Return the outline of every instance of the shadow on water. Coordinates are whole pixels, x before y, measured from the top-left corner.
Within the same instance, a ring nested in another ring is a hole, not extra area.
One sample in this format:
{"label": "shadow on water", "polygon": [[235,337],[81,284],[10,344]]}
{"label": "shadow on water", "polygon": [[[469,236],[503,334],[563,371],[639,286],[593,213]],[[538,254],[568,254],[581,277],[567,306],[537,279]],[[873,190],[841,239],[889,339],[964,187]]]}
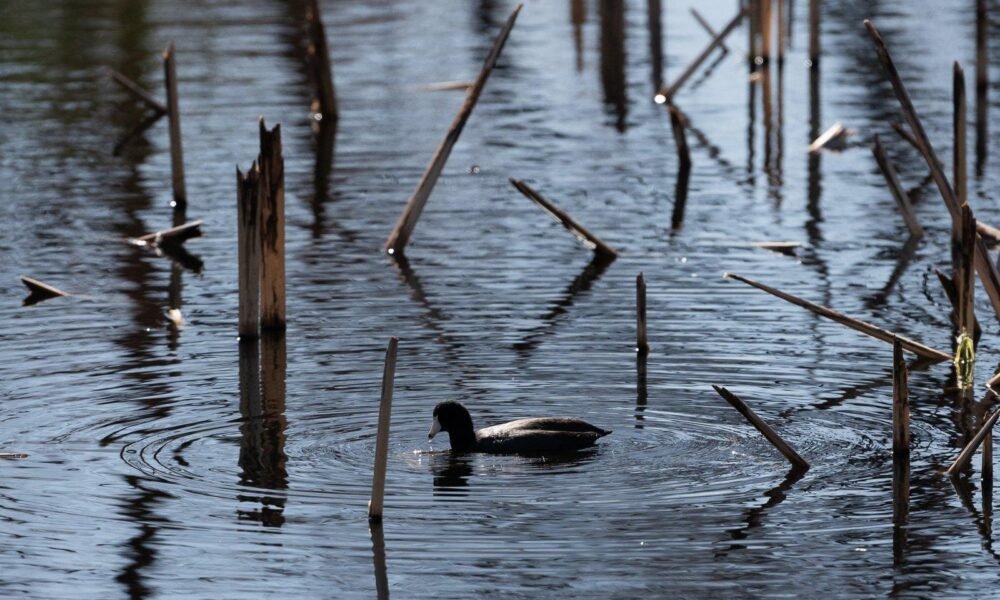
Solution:
{"label": "shadow on water", "polygon": [[468,495],[469,478],[474,475],[473,460],[473,455],[467,454],[457,454],[450,451],[431,454],[430,469],[433,475],[433,495],[447,497],[463,497]]}
{"label": "shadow on water", "polygon": [[539,318],[543,323],[527,334],[523,340],[514,344],[513,348],[524,356],[534,351],[551,332],[553,328],[559,321],[559,317],[567,313],[569,308],[573,305],[579,295],[588,291],[596,280],[600,278],[614,260],[614,258],[595,253],[583,270],[570,284],[560,298],[549,311]]}
{"label": "shadow on water", "polygon": [[[286,469],[285,436],[287,425],[285,410],[286,346],[284,335],[265,334],[258,340],[240,342],[239,346],[241,435],[238,462],[241,470],[239,483],[244,486],[279,491],[287,490],[288,474]],[[283,511],[286,503],[286,495],[261,493],[256,495],[248,493],[237,496],[240,502],[260,503],[260,510],[238,510],[239,519],[256,521],[266,526],[279,527],[284,523]]]}
{"label": "shadow on water", "polygon": [[174,497],[160,490],[143,486],[144,479],[134,475],[127,475],[124,479],[130,488],[135,491],[135,495],[125,498],[121,513],[139,526],[138,533],[127,541],[125,555],[128,562],[114,579],[124,586],[129,598],[138,599],[150,597],[152,590],[148,587],[143,571],[151,566],[156,560],[155,542],[161,525],[168,521],[154,513],[154,508],[165,500]]}
{"label": "shadow on water", "polygon": [[627,108],[625,62],[625,29],[624,0],[599,0],[601,37],[600,36],[601,60],[600,70],[605,102],[613,110],[615,127],[619,132],[625,132],[627,125]]}
{"label": "shadow on water", "polygon": [[792,467],[780,483],[763,494],[768,499],[763,505],[749,509],[744,514],[745,525],[741,527],[727,530],[732,541],[724,548],[715,551],[715,559],[726,558],[731,551],[745,549],[749,546],[739,542],[746,539],[753,530],[760,527],[768,510],[783,502],[794,485],[803,478],[808,470],[798,467]]}
{"label": "shadow on water", "polygon": [[920,242],[920,238],[911,235],[898,253],[895,266],[884,286],[877,292],[865,299],[865,306],[870,309],[874,309],[885,304],[892,291],[913,260]]}

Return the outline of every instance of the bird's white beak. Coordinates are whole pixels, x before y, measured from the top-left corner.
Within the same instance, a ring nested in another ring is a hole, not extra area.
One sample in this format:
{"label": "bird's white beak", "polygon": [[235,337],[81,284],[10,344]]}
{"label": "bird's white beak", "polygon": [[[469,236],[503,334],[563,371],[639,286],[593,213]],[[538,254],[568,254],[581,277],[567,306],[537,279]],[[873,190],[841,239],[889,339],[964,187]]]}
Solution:
{"label": "bird's white beak", "polygon": [[441,427],[439,422],[436,416],[433,419],[431,427],[428,434],[428,440],[433,439],[436,434],[441,431]]}

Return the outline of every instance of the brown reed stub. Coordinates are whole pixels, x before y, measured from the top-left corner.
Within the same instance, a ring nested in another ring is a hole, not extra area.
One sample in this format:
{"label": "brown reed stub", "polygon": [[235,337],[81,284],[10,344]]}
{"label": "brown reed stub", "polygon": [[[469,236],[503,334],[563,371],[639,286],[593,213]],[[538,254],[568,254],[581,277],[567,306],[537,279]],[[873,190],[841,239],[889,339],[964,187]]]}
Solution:
{"label": "brown reed stub", "polygon": [[667,108],[670,115],[671,125],[676,146],[681,169],[689,169],[692,165],[685,132],[685,121],[679,110],[668,104]]}
{"label": "brown reed stub", "polygon": [[900,341],[896,338],[893,342],[893,392],[892,415],[893,450],[893,523],[897,525],[905,524],[908,519],[909,509],[910,431],[909,427],[910,415],[908,392],[908,372],[903,356],[903,349]]}
{"label": "brown reed stub", "polygon": [[735,28],[747,13],[747,8],[743,7],[738,13],[692,62],[673,83],[660,89],[655,96],[655,101],[660,104],[669,102],[677,92],[711,53],[716,47],[720,46],[722,42]]}
{"label": "brown reed stub", "polygon": [[183,212],[187,206],[180,121],[174,44],[171,39],[162,55],[164,67],[167,102],[166,107],[169,120],[169,130],[171,165],[174,208]]}
{"label": "brown reed stub", "polygon": [[317,87],[316,94],[316,102],[318,110],[313,109],[324,120],[338,120],[338,109],[325,29],[321,16],[318,0],[308,0],[307,19],[309,45],[307,51],[309,66],[312,72],[312,78]]}
{"label": "brown reed stub", "polygon": [[565,212],[543,197],[537,192],[521,180],[510,178],[510,182],[518,191],[541,207],[586,245],[600,255],[613,259],[619,254],[612,248],[576,221]]}
{"label": "brown reed stub", "polygon": [[260,154],[258,162],[262,192],[260,199],[261,280],[260,289],[260,326],[262,330],[280,331],[286,329],[285,250],[284,171],[280,125],[268,130],[262,116],[259,121],[260,143]]}
{"label": "brown reed stub", "polygon": [[19,278],[29,291],[29,295],[23,300],[23,306],[29,306],[45,300],[57,297],[69,296],[70,294],[52,286],[27,276],[22,276]]}
{"label": "brown reed stub", "polygon": [[953,65],[953,179],[955,198],[960,207],[967,203],[967,172],[966,149],[966,121],[967,103],[964,70],[956,60]]}
{"label": "brown reed stub", "polygon": [[820,32],[820,21],[821,17],[819,0],[809,0],[809,46],[808,50],[810,67],[818,67],[819,63],[821,49]]}
{"label": "brown reed stub", "polygon": [[976,154],[977,174],[981,174],[987,154],[988,140],[988,102],[987,97],[989,85],[988,68],[988,32],[989,24],[986,0],[976,0],[976,106]]}
{"label": "brown reed stub", "polygon": [[202,236],[202,232],[201,227],[204,223],[201,219],[171,228],[130,239],[129,241],[136,245],[152,245],[156,246],[170,244],[179,244],[189,239]]}
{"label": "brown reed stub", "polygon": [[110,77],[119,85],[133,96],[151,108],[159,117],[168,112],[167,107],[147,91],[143,89],[133,81],[124,75],[114,69],[108,68],[107,70]]}
{"label": "brown reed stub", "polygon": [[474,84],[469,90],[463,103],[442,141],[436,149],[415,190],[409,199],[398,222],[390,234],[383,248],[388,254],[402,254],[449,156],[477,102],[508,38],[523,4],[518,4],[508,19],[495,41]]}
{"label": "brown reed stub", "polygon": [[929,347],[866,322],[842,314],[829,308],[818,305],[745,277],[732,273],[724,273],[723,277],[737,280],[806,309],[816,314],[833,320],[874,338],[889,343],[899,340],[904,349],[919,356],[935,362],[951,360],[952,356]]}
{"label": "brown reed stub", "polygon": [[972,456],[985,439],[992,429],[1000,415],[1000,410],[995,410],[964,448],[946,472],[949,475],[954,476],[966,467]]}
{"label": "brown reed stub", "polygon": [[899,209],[912,236],[922,236],[924,231],[917,218],[908,195],[902,186],[895,169],[888,158],[877,134],[874,137],[873,154]]}
{"label": "brown reed stub", "polygon": [[810,467],[809,463],[802,458],[790,445],[786,443],[774,429],[762,419],[742,400],[730,392],[724,387],[712,384],[715,391],[727,401],[751,423],[794,467],[804,470]]}
{"label": "brown reed stub", "polygon": [[370,521],[378,522],[382,520],[383,512],[385,480],[387,465],[389,432],[394,378],[398,344],[398,338],[394,336],[389,339],[385,357],[376,443],[375,460],[373,472],[372,490],[368,508],[368,517]]}
{"label": "brown reed stub", "polygon": [[636,299],[637,321],[637,336],[636,349],[638,353],[644,355],[648,353],[649,349],[647,334],[646,288],[643,272],[641,272],[637,275],[636,282]]}
{"label": "brown reed stub", "polygon": [[263,190],[260,180],[261,176],[258,164],[255,161],[245,175],[237,168],[238,255],[238,276],[239,298],[238,334],[241,341],[256,340],[259,335],[260,309],[260,275],[261,271],[260,212],[261,197]]}
{"label": "brown reed stub", "polygon": [[[699,24],[713,39],[719,37],[719,35],[707,21],[695,8],[691,7],[690,12],[694,18]],[[719,45],[723,53],[728,53],[729,49],[725,43],[720,38]]]}

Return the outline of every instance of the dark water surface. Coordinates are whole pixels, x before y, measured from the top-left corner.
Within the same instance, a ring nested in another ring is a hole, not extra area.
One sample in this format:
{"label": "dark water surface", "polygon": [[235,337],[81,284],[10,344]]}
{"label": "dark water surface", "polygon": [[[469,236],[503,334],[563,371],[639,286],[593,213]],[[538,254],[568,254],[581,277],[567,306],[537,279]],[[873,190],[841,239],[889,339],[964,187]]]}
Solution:
{"label": "dark water surface", "polygon": [[[950,351],[949,308],[931,268],[948,266],[949,218],[920,161],[887,127],[899,115],[860,20],[872,17],[888,41],[941,158],[951,163],[950,61],[962,60],[974,86],[973,2],[827,3],[818,101],[810,111],[806,2],[794,2],[792,47],[765,107],[761,86],[748,83],[745,27],[733,33],[730,53],[696,75],[676,99],[691,121],[693,163],[680,227],[678,163],[666,113],[651,100],[658,76],[645,1],[528,1],[483,96],[437,186],[402,264],[382,254],[381,246],[462,99],[461,92],[421,92],[421,84],[473,78],[513,2],[323,1],[342,113],[329,173],[317,162],[295,16],[282,1],[6,1],[0,5],[0,180],[4,181],[0,215],[0,449],[30,456],[0,463],[0,596],[41,598],[192,597],[501,597],[688,595],[990,595],[1000,581],[997,555],[976,465],[958,491],[941,475],[983,408],[958,403],[948,363],[911,373],[914,447],[911,526],[895,537],[891,523],[891,348],[721,276],[736,271]],[[241,392],[237,316],[234,169],[257,156],[257,115],[282,125],[286,159],[288,330],[285,341],[263,344],[264,401]],[[114,144],[142,118],[142,108],[107,79],[102,67],[116,68],[162,96],[160,50],[176,40],[190,219],[205,219],[205,237],[186,244],[203,265],[197,273],[120,240],[170,226],[171,194],[166,122],[159,122],[113,157]],[[574,414],[615,432],[594,450],[563,461],[446,454],[443,438],[424,454],[432,405],[461,398],[480,426],[534,414]],[[401,337],[383,532],[369,532],[366,517],[383,353],[390,335]],[[671,82],[708,39],[686,11],[690,3],[721,29],[737,3],[664,2],[662,78]],[[622,252],[611,265],[590,264],[590,254],[508,184],[508,176],[525,179]],[[906,230],[866,145],[882,132],[929,234],[905,253]],[[814,465],[801,479],[709,386],[723,383],[754,406]],[[999,223],[997,144],[983,176],[970,179],[970,199],[981,219]],[[634,354],[634,277],[647,275],[652,351],[643,371]],[[977,396],[997,363],[996,322],[983,295]],[[858,132],[845,152],[806,156],[810,138],[838,120]],[[22,308],[22,273],[81,295]],[[793,258],[752,247],[764,239],[802,242]],[[165,311],[179,302],[187,324],[171,327]]]}

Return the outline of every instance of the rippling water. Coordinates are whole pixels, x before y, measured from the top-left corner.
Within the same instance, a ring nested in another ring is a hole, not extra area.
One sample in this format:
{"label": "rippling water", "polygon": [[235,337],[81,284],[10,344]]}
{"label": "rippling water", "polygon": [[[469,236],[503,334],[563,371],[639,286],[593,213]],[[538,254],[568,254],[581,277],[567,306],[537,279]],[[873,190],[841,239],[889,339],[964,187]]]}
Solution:
{"label": "rippling water", "polygon": [[[745,28],[676,97],[689,119],[694,167],[683,189],[667,114],[651,101],[655,81],[672,81],[708,39],[686,11],[694,4],[720,29],[737,3],[667,3],[662,19],[662,59],[656,59],[646,2],[529,1],[424,213],[403,263],[383,255],[381,246],[462,99],[462,93],[420,91],[423,84],[473,78],[513,2],[323,2],[342,114],[328,168],[311,131],[296,12],[278,0],[0,3],[0,177],[4,182],[0,244],[0,449],[29,456],[0,463],[0,592],[6,597],[481,597],[720,595],[988,595],[999,581],[990,505],[979,488],[978,464],[956,487],[941,475],[985,407],[960,402],[947,363],[911,373],[914,435],[911,525],[895,538],[891,522],[891,348],[722,277],[736,271],[949,351],[948,306],[931,269],[949,264],[948,218],[919,158],[888,129],[898,110],[860,21],[871,16],[886,38],[941,158],[951,159],[950,61],[962,60],[973,85],[975,15],[972,3],[826,3],[818,98],[809,92],[806,3],[794,2],[791,48],[765,107],[761,84],[748,84]],[[247,166],[257,153],[257,115],[283,126],[287,175],[288,336],[241,349],[236,340],[235,165]],[[465,401],[479,426],[536,414],[574,414],[615,432],[594,449],[563,460],[452,455],[424,438],[433,405],[444,398]],[[205,237],[186,243],[195,260],[187,268],[122,241],[171,224],[167,124],[157,123],[112,155],[113,148],[143,117],[142,108],[109,81],[103,68],[114,67],[162,97],[159,52],[171,38],[177,45],[190,219],[205,219]],[[369,531],[366,517],[384,345],[391,334],[401,337],[383,528]],[[599,262],[507,183],[508,176],[526,180],[622,252],[610,266]],[[905,249],[906,230],[867,148],[873,133],[883,133],[928,234]],[[814,465],[803,477],[797,473],[709,387],[715,382],[742,396]],[[984,175],[970,179],[970,198],[982,220],[999,223],[995,142]],[[641,270],[648,280],[651,353],[644,365],[634,354],[634,277]],[[857,131],[844,152],[806,156],[810,139],[838,120]],[[980,296],[980,383],[993,373],[997,347],[990,303]],[[22,308],[22,273],[78,294]],[[802,242],[793,257],[754,248],[764,239]],[[179,304],[187,323],[174,328],[165,311]]]}

